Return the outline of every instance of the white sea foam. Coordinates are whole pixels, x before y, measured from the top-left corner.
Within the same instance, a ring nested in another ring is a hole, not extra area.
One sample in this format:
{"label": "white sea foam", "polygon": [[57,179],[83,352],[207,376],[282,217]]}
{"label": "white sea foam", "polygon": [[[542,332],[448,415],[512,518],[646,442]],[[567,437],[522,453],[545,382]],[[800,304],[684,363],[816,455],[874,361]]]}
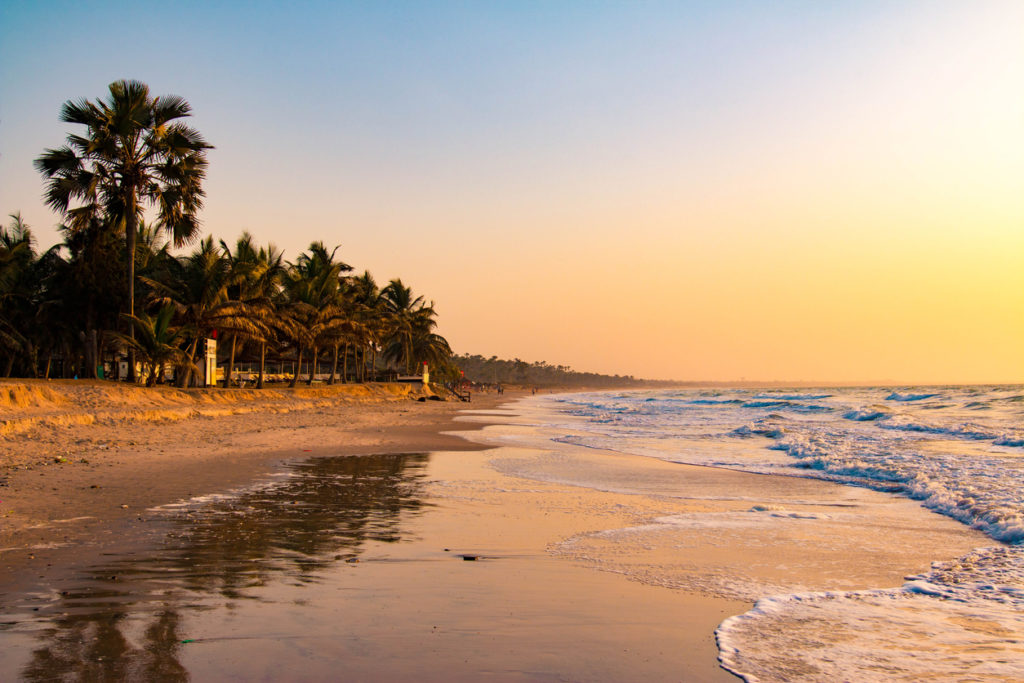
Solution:
{"label": "white sea foam", "polygon": [[912,577],[899,589],[799,594],[762,598],[750,612],[726,619],[716,631],[723,665],[749,682],[785,680],[795,682],[831,680],[881,681],[904,680],[1024,680],[1024,593],[1018,581],[1024,547],[999,547],[980,549],[955,561],[935,564],[929,573]]}
{"label": "white sea foam", "polygon": [[[1024,394],[1019,387],[965,387],[929,389],[848,389],[826,392],[680,391],[577,395],[554,399],[576,417],[561,442],[659,458],[671,461],[825,479],[906,495],[935,511],[982,531],[1005,545],[980,549],[955,561],[938,564],[927,574],[911,578],[899,589],[851,592],[763,596],[754,610],[725,621],[718,632],[723,664],[750,680],[914,680],[934,671],[940,678],[1024,680],[1024,451]],[[758,515],[798,520],[801,513],[757,505],[747,513],[720,517],[692,515],[654,520],[654,525],[731,527],[755,523]]]}

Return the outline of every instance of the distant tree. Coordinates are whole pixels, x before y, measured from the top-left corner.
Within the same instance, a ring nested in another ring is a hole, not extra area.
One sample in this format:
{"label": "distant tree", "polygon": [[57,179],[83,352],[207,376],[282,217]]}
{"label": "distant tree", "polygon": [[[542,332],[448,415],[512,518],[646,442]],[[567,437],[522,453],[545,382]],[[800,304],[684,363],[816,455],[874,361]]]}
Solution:
{"label": "distant tree", "polygon": [[482,356],[465,354],[451,357],[451,362],[458,367],[468,380],[483,383],[501,383],[556,387],[608,387],[653,386],[668,384],[664,382],[649,380],[638,380],[631,376],[615,376],[592,373],[577,372],[567,366],[553,365],[544,361],[529,363],[521,359],[506,360],[493,356],[486,358]]}

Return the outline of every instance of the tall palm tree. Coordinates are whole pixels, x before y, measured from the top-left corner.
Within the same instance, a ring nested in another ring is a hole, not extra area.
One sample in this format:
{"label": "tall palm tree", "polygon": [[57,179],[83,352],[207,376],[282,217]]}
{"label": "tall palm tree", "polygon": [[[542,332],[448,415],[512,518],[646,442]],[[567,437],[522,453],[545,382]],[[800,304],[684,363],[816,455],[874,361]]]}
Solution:
{"label": "tall palm tree", "polygon": [[[99,216],[107,229],[125,235],[127,258],[127,316],[134,316],[135,246],[138,226],[147,207],[156,211],[155,227],[171,234],[175,246],[181,246],[193,240],[200,230],[198,216],[204,194],[202,184],[207,168],[206,150],[212,149],[196,130],[180,122],[191,114],[190,104],[176,95],[152,97],[146,84],[136,81],[120,80],[109,85],[109,96],[94,102],[86,99],[65,102],[60,111],[60,121],[86,126],[84,134],[69,134],[63,148],[45,150],[34,164],[47,181],[45,197],[49,206],[61,213],[70,230],[83,230]],[[133,352],[129,367],[130,379],[134,381],[134,356]]]}

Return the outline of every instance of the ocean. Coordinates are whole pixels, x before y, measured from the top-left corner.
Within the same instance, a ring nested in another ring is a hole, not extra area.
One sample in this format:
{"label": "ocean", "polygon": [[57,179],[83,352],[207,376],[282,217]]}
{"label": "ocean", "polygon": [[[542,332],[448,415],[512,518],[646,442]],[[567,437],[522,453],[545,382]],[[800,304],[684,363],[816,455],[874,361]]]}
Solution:
{"label": "ocean", "polygon": [[[630,575],[635,579],[757,601],[752,611],[725,619],[716,632],[722,665],[749,681],[802,680],[1024,680],[1024,388],[1016,385],[902,388],[742,389],[697,389],[583,393],[535,397],[522,402],[519,420],[541,429],[531,437],[511,432],[495,437],[499,443],[544,448],[577,458],[588,449],[782,477],[824,480],[905,499],[983,533],[978,547],[965,554],[935,556],[930,568],[904,578],[902,585],[852,590],[798,590],[788,581],[716,583],[710,578],[680,583],[665,560],[641,568],[602,560],[637,553],[658,543],[658,536],[671,527],[682,554],[686,530],[719,530],[723,539],[737,525],[769,532],[769,522],[813,517],[816,525],[834,526],[833,543],[843,544],[843,512],[803,514],[799,503],[754,500],[744,512],[692,514],[649,520],[630,529],[606,530],[570,540],[551,551]],[[666,487],[643,490],[628,482],[588,480],[584,469],[577,468],[572,484],[672,498],[674,492]],[[545,478],[511,463],[505,469],[511,474]]]}

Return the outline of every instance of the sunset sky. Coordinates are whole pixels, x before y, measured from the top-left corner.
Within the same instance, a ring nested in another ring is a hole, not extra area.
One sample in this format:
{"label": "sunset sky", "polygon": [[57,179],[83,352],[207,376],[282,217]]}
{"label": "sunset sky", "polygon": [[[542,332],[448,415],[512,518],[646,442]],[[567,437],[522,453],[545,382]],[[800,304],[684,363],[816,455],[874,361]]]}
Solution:
{"label": "sunset sky", "polygon": [[194,126],[212,143],[203,229],[229,241],[245,230],[295,256],[314,239],[341,245],[341,258],[383,283],[396,276],[436,303],[441,329],[456,351],[546,361],[585,370],[684,380],[1024,382],[1024,1],[938,2],[617,2],[283,3],[83,2],[0,3],[0,215],[21,211],[45,248],[59,240],[32,162],[45,148],[60,146],[71,128],[57,121],[64,100],[103,96],[110,81],[141,79],[157,94],[179,94],[194,106]]}

